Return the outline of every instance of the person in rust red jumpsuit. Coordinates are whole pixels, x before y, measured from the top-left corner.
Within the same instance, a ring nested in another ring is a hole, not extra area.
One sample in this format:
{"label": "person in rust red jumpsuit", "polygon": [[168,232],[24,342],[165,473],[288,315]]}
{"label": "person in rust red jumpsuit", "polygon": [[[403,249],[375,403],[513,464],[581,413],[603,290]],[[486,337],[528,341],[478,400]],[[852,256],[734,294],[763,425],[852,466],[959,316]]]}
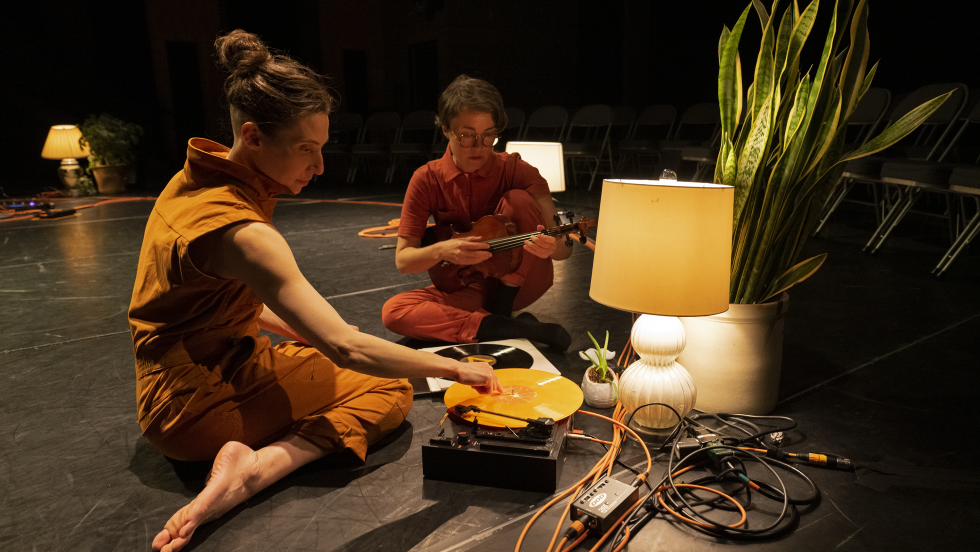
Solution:
{"label": "person in rust red jumpsuit", "polygon": [[[423,235],[430,215],[437,224],[452,225],[457,232],[467,232],[473,223],[488,214],[504,214],[516,224],[518,234],[553,228],[556,211],[547,183],[537,169],[520,159],[519,154],[495,153],[492,148],[508,122],[499,90],[485,81],[461,75],[440,95],[437,122],[450,143],[444,155],[416,170],[408,186],[399,224],[395,263],[402,273],[420,273],[445,260],[458,265],[473,265],[489,258],[488,245],[474,238],[457,238],[422,246]],[[433,286],[401,293],[387,301],[381,314],[385,326],[393,332],[413,338],[464,343],[526,337],[563,351],[570,345],[570,335],[558,324],[540,322],[528,312],[512,318],[512,312],[526,308],[544,295],[553,283],[552,260],[565,260],[572,251],[559,239],[539,234],[525,243],[522,263],[516,271],[500,278],[485,278],[454,293],[445,293]]]}

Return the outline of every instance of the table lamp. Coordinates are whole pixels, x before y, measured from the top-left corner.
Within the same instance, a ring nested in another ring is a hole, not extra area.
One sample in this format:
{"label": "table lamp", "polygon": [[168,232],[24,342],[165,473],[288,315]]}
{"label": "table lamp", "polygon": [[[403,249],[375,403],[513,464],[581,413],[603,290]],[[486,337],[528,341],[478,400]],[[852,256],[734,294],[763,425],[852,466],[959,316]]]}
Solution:
{"label": "table lamp", "polygon": [[670,405],[683,417],[695,406],[697,394],[691,375],[675,360],[686,344],[684,328],[677,316],[701,316],[721,313],[728,309],[734,188],[726,185],[665,180],[603,180],[590,296],[602,305],[641,314],[631,330],[631,344],[640,357],[624,371],[620,379],[620,395],[622,403],[640,429],[671,428],[679,419],[667,408],[645,404],[662,403]]}
{"label": "table lamp", "polygon": [[565,191],[564,162],[562,144],[557,142],[530,142],[508,141],[506,145],[506,153],[519,153],[522,159],[539,170],[540,174],[545,178],[552,193]]}
{"label": "table lamp", "polygon": [[81,131],[74,125],[57,125],[51,127],[41,153],[42,158],[49,159],[60,159],[61,163],[58,173],[63,184],[69,188],[75,187],[82,173],[81,165],[75,159],[89,156],[90,152],[88,146],[83,147],[79,144],[79,140],[82,136]]}

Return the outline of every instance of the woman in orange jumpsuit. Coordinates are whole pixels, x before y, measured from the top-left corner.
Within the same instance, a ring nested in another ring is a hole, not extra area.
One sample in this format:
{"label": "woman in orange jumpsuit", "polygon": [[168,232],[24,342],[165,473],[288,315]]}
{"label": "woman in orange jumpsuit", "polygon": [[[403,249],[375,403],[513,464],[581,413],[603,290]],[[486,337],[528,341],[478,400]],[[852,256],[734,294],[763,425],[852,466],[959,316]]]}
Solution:
{"label": "woman in orange jumpsuit", "polygon": [[[399,426],[412,408],[412,390],[405,377],[444,376],[486,392],[501,391],[489,365],[460,363],[366,335],[347,325],[301,274],[285,240],[270,222],[276,194],[297,194],[323,167],[320,149],[328,139],[331,98],[317,74],[284,56],[273,56],[256,36],[239,30],[217,40],[218,60],[230,73],[225,85],[234,133],[232,149],[201,138],[189,141],[187,162],[159,197],[147,223],[129,314],[135,352],[139,423],[148,442],[165,455],[182,460],[215,460],[206,488],[189,504],[174,514],[153,542],[154,549],[170,552],[184,548],[199,525],[216,518],[300,466],[333,452],[349,449],[363,459],[368,445]],[[274,347],[258,330],[265,329],[295,339]]]}

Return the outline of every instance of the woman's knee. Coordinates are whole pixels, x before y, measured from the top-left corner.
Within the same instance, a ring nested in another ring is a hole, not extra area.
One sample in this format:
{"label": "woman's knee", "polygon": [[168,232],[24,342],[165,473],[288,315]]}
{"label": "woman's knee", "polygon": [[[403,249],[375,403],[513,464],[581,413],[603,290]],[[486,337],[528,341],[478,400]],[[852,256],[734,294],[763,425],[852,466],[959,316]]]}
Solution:
{"label": "woman's knee", "polygon": [[434,300],[431,294],[424,290],[414,290],[401,293],[392,297],[385,302],[382,309],[382,321],[385,327],[391,331],[404,335],[401,330],[409,329],[410,323],[406,322],[406,317],[412,310],[425,303]]}
{"label": "woman's knee", "polygon": [[413,390],[411,384],[406,380],[393,380],[378,387],[374,392],[384,394],[387,402],[390,406],[385,416],[377,422],[374,434],[369,436],[369,441],[374,442],[398,428],[407,418],[413,405]]}
{"label": "woman's knee", "polygon": [[541,224],[541,211],[536,201],[524,190],[510,190],[505,192],[501,199],[496,212],[507,216],[513,220],[518,226],[518,230],[522,232],[534,230],[538,224]]}

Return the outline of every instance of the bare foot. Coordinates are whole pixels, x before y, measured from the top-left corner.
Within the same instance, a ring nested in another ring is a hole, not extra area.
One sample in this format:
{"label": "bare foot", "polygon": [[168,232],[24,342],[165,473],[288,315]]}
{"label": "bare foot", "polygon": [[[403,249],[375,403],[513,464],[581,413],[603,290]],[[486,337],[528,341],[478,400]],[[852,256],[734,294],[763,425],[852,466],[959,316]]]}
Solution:
{"label": "bare foot", "polygon": [[228,442],[220,450],[215,460],[204,490],[190,503],[172,516],[163,530],[153,539],[152,548],[164,552],[175,552],[188,544],[196,528],[205,523],[216,519],[247,499],[256,492],[255,483],[260,476],[260,465],[257,453],[244,444],[236,442]]}

